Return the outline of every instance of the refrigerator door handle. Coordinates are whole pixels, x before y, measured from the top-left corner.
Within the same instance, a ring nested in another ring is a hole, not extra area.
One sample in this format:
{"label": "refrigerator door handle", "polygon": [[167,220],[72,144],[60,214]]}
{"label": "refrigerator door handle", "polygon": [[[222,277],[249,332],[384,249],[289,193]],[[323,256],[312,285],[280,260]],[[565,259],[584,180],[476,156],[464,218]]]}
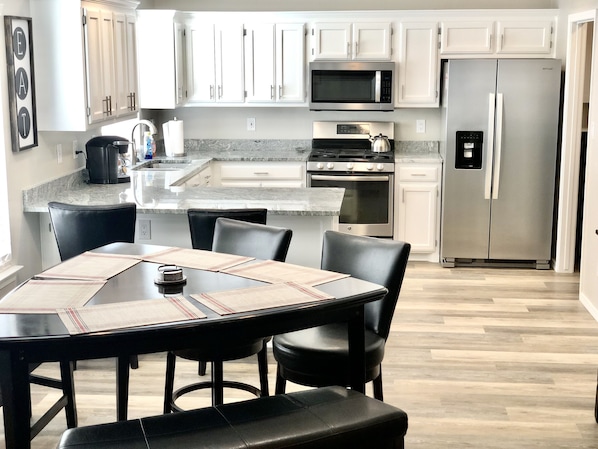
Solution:
{"label": "refrigerator door handle", "polygon": [[494,156],[494,132],[495,110],[495,93],[489,93],[488,112],[488,128],[487,149],[485,181],[484,195],[484,199],[489,200],[491,196],[492,178],[492,166],[491,162]]}
{"label": "refrigerator door handle", "polygon": [[495,153],[493,182],[492,193],[492,199],[498,199],[500,179],[501,162],[502,140],[503,109],[503,93],[497,93],[496,120],[496,151]]}

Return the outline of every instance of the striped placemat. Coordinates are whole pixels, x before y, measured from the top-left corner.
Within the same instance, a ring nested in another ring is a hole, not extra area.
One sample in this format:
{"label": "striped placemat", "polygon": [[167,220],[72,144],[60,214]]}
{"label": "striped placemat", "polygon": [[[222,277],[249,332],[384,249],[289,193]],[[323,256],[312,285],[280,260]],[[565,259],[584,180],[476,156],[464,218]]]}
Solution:
{"label": "striped placemat", "polygon": [[89,280],[106,280],[120,273],[137,264],[141,261],[138,256],[86,252],[65,261],[47,270],[36,276],[38,278],[80,279]]}
{"label": "striped placemat", "polygon": [[255,258],[202,250],[172,247],[149,255],[142,256],[144,261],[154,262],[162,264],[171,264],[195,269],[211,271],[218,271],[238,265],[254,259]]}
{"label": "striped placemat", "polygon": [[57,308],[82,307],[102,288],[106,281],[64,280],[49,280],[33,279],[28,281],[10,294],[0,301],[0,313],[55,313]]}
{"label": "striped placemat", "polygon": [[294,282],[300,284],[313,286],[348,277],[350,275],[329,271],[323,270],[286,263],[269,260],[246,265],[239,267],[229,268],[221,271],[226,273],[270,283],[277,283]]}
{"label": "striped placemat", "polygon": [[171,297],[106,304],[84,307],[68,308],[57,310],[58,314],[68,331],[71,335],[105,331],[126,328],[200,319],[207,317],[203,313],[182,296]]}
{"label": "striped placemat", "polygon": [[267,285],[256,287],[208,293],[196,294],[192,294],[191,297],[221,315],[259,310],[264,309],[294,305],[304,304],[323,300],[332,299],[333,297],[318,290],[310,286],[290,282],[288,283]]}

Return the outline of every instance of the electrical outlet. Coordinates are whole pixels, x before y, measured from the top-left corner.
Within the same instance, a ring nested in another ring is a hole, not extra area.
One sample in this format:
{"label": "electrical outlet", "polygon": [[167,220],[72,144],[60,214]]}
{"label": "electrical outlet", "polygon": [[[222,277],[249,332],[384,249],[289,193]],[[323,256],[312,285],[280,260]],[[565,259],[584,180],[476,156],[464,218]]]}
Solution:
{"label": "electrical outlet", "polygon": [[423,120],[419,119],[421,120],[416,120],[416,133],[425,133],[426,131],[426,125],[425,120]]}
{"label": "electrical outlet", "polygon": [[256,122],[255,118],[247,118],[247,130],[250,131],[255,131],[256,129]]}
{"label": "electrical outlet", "polygon": [[149,220],[138,220],[139,224],[139,231],[138,236],[139,240],[151,240],[151,221]]}
{"label": "electrical outlet", "polygon": [[57,163],[60,164],[62,163],[62,144],[57,144],[56,147]]}
{"label": "electrical outlet", "polygon": [[73,159],[77,159],[77,152],[78,142],[76,139],[72,141],[72,155]]}

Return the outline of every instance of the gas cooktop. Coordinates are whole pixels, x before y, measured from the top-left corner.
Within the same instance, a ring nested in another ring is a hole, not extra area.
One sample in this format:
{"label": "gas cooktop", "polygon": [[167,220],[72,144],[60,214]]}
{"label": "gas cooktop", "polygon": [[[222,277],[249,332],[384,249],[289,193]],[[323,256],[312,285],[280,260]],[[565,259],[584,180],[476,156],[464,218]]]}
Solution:
{"label": "gas cooktop", "polygon": [[394,162],[394,151],[384,152],[386,153],[377,153],[367,149],[341,149],[337,148],[329,149],[321,148],[319,149],[312,149],[308,160],[316,162],[321,161],[356,162]]}

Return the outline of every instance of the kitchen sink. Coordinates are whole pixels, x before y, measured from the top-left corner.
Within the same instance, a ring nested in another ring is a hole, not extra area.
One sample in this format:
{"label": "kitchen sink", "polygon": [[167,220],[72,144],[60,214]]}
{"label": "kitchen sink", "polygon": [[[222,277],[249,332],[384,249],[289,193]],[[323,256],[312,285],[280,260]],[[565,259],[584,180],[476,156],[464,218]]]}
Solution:
{"label": "kitchen sink", "polygon": [[132,170],[151,171],[173,171],[180,170],[188,168],[192,161],[190,160],[155,160],[145,162],[132,168]]}

